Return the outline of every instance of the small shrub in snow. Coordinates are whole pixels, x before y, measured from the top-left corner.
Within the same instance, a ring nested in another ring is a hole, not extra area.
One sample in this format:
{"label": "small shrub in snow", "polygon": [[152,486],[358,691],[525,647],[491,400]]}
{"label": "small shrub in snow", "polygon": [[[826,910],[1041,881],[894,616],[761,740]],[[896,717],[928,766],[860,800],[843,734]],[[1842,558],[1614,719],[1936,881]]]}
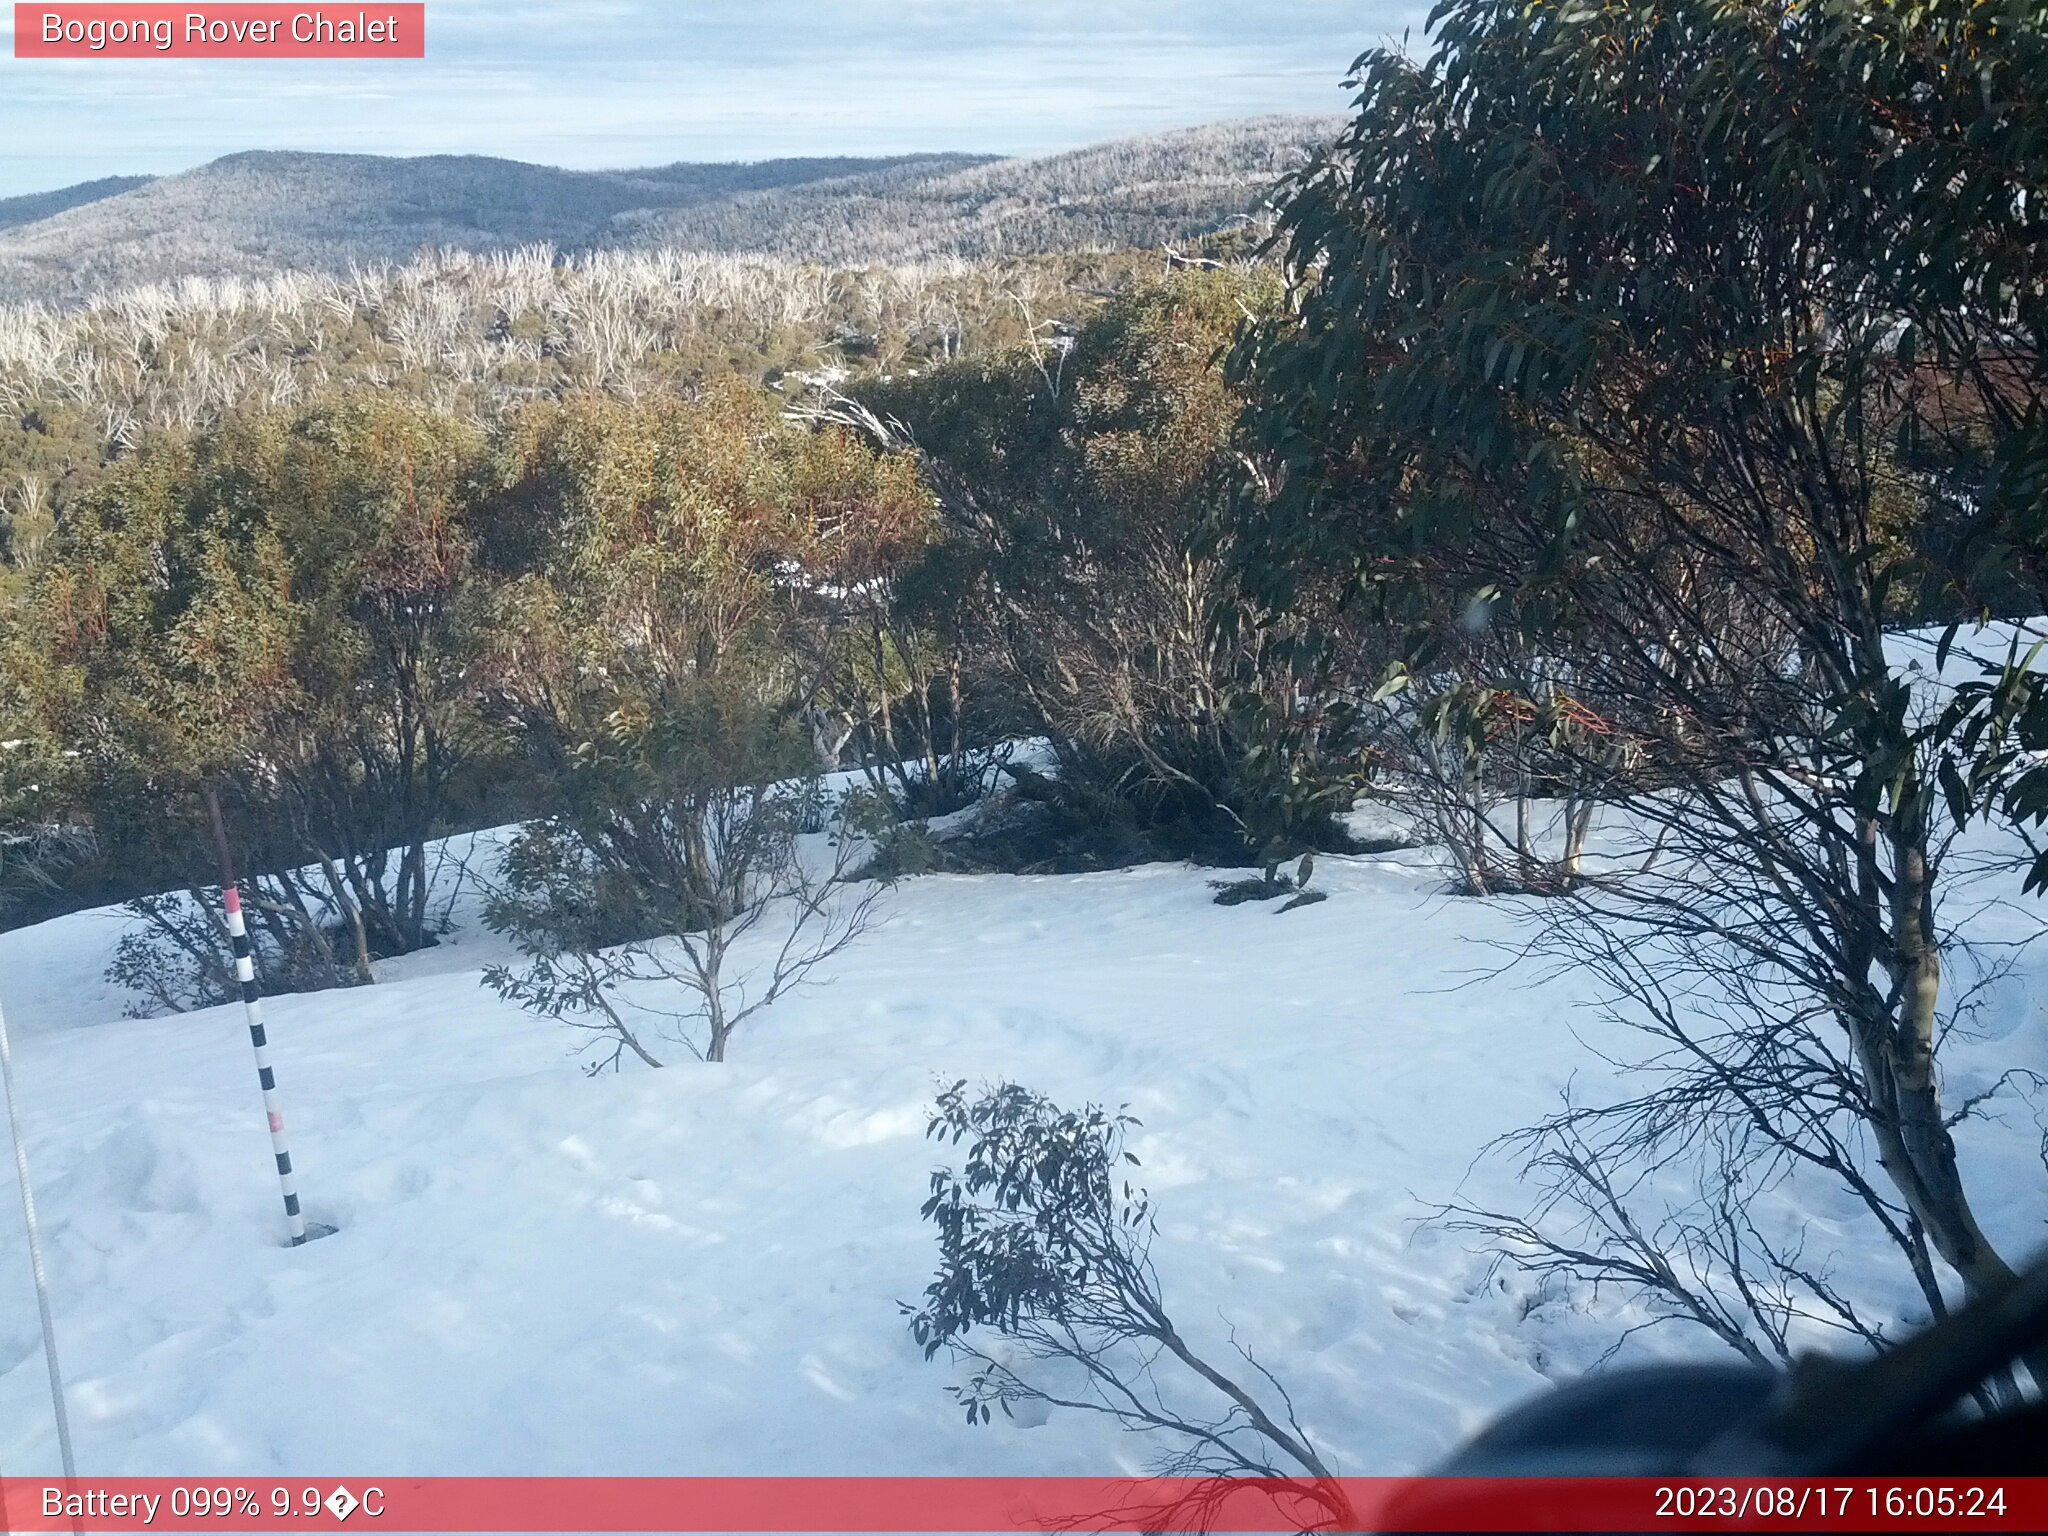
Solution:
{"label": "small shrub in snow", "polygon": [[530,828],[515,844],[507,860],[508,889],[486,908],[489,926],[513,936],[529,959],[525,969],[489,968],[484,984],[528,1009],[593,1031],[599,1048],[591,1070],[620,1065],[628,1052],[650,1067],[664,1065],[656,1050],[671,1042],[710,1062],[724,1061],[732,1036],[754,1015],[797,987],[866,930],[882,887],[847,883],[852,841],[833,837],[823,859],[804,846],[803,826],[817,812],[817,786],[760,784],[708,787],[663,803],[622,804],[580,826],[565,821]]}
{"label": "small shrub in snow", "polygon": [[[945,1350],[970,1365],[968,1382],[952,1389],[972,1422],[987,1422],[996,1407],[1011,1415],[1022,1405],[1061,1406],[1109,1414],[1126,1428],[1174,1441],[1168,1469],[1182,1474],[1229,1473],[1285,1478],[1307,1473],[1302,1495],[1341,1521],[1347,1513],[1336,1490],[1319,1485],[1332,1475],[1299,1423],[1279,1381],[1244,1354],[1260,1385],[1250,1389],[1197,1353],[1170,1317],[1150,1255],[1156,1220],[1148,1193],[1129,1181],[1138,1160],[1125,1144],[1136,1119],[1091,1105],[1070,1111],[1014,1083],[1002,1083],[971,1099],[962,1081],[941,1092],[928,1132],[934,1140],[968,1147],[964,1168],[936,1170],[921,1214],[938,1229],[940,1268],[910,1316],[913,1336],[929,1358]],[[1176,1376],[1191,1390],[1192,1406],[1168,1401],[1164,1388]],[[1000,1354],[982,1344],[977,1329],[1009,1344]]]}
{"label": "small shrub in snow", "polygon": [[[133,925],[118,938],[104,978],[136,995],[124,1011],[136,1018],[224,1005],[241,997],[231,941],[220,912],[218,890],[196,889],[141,897],[122,906]],[[240,886],[258,984],[266,994],[314,991],[369,983],[374,977],[351,963],[348,930],[332,904],[290,877],[264,876],[244,881]]]}

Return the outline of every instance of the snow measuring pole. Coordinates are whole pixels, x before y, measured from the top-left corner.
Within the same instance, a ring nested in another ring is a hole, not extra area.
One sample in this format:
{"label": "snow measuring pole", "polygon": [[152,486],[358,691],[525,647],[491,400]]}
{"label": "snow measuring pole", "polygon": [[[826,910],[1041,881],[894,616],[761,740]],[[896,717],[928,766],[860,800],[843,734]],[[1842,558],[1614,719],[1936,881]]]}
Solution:
{"label": "snow measuring pole", "polygon": [[302,1214],[281,1111],[277,1102],[275,1076],[267,1056],[267,1039],[253,963],[253,950],[247,929],[217,793],[209,785],[206,798],[219,866],[223,907],[234,954],[236,975],[241,991],[292,1247],[331,1233],[334,1229],[316,1224],[309,1230]]}

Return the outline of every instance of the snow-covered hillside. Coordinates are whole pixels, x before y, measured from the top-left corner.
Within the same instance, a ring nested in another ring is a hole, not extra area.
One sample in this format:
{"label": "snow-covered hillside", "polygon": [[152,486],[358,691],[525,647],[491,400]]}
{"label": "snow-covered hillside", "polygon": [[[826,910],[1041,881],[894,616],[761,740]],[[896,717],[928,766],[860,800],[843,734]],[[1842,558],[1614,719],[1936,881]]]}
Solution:
{"label": "snow-covered hillside", "polygon": [[[943,1390],[954,1367],[920,1359],[898,1311],[928,1280],[936,1249],[917,1212],[940,1149],[923,1138],[935,1081],[1011,1077],[1069,1103],[1127,1104],[1145,1123],[1136,1145],[1162,1217],[1156,1255],[1169,1304],[1186,1333],[1227,1356],[1231,1332],[1293,1392],[1304,1425],[1347,1473],[1422,1468],[1493,1412],[1595,1361],[1631,1319],[1580,1295],[1538,1292],[1416,1218],[1444,1198],[1514,1201],[1509,1169],[1473,1160],[1487,1138],[1549,1112],[1565,1079],[1598,1085],[1602,1026],[1564,982],[1497,970],[1520,929],[1516,902],[1450,899],[1428,854],[1324,859],[1326,902],[1277,916],[1273,904],[1213,905],[1205,871],[1175,865],[1080,877],[923,877],[897,887],[876,930],[832,964],[830,984],[775,1005],[734,1044],[734,1061],[586,1078],[564,1027],[525,1016],[479,986],[479,971],[505,952],[469,918],[440,949],[384,965],[376,988],[273,1000],[270,1035],[308,1212],[339,1235],[289,1251],[238,1008],[130,1022],[99,976],[122,919],[87,912],[0,937],[0,987],[14,1028],[81,1465],[92,1473],[1089,1473],[1143,1469],[1150,1448],[1092,1415],[971,1428]],[[56,1457],[20,1225],[0,1218],[0,1461],[18,1474],[55,1471]],[[2037,1245],[2035,1131],[2018,1108],[2005,1124],[1966,1125],[1965,1158],[1988,1219],[2019,1253]],[[1948,1067],[1959,1094],[2014,1060],[2048,1067],[2039,993],[2009,987],[1983,1029],[2003,1044],[1957,1048]],[[1675,1326],[1635,1338],[1630,1349],[1723,1356],[1721,1345]],[[1900,1290],[1889,1256],[1844,1252],[1846,1284]],[[1821,1247],[1842,1210],[1804,1213]]]}

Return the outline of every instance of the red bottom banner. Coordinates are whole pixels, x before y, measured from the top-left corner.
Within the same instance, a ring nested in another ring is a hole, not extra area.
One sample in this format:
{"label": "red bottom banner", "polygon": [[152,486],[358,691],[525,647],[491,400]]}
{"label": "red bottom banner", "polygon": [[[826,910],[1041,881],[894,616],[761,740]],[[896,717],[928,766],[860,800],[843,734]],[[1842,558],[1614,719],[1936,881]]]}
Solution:
{"label": "red bottom banner", "polygon": [[1247,1532],[2048,1531],[2048,1477],[1923,1479],[1443,1478],[1339,1478],[1325,1481],[1251,1478],[869,1477],[367,1478],[334,1479],[0,1478],[0,1532],[282,1532],[324,1530],[391,1532]]}

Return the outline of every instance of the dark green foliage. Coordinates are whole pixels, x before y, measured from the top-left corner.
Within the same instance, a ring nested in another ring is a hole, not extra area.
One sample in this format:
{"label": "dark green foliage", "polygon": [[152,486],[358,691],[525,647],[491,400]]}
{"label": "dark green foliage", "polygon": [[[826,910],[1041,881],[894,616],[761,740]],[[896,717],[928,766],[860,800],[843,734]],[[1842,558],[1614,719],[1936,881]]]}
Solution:
{"label": "dark green foliage", "polygon": [[[217,888],[143,896],[122,907],[132,926],[118,938],[104,978],[134,994],[125,1012],[138,1018],[233,1003],[242,995]],[[273,876],[251,879],[241,889],[257,982],[264,995],[356,985],[366,980],[347,963],[354,936],[334,901],[295,879]]]}
{"label": "dark green foliage", "polygon": [[[1126,1170],[1139,1162],[1124,1144],[1136,1118],[1090,1106],[1070,1112],[1015,1084],[1005,1083],[970,1101],[964,1080],[942,1091],[927,1133],[934,1140],[968,1147],[964,1168],[935,1170],[921,1215],[937,1228],[941,1268],[911,1320],[911,1331],[928,1359],[979,1327],[1012,1332],[1026,1319],[1067,1315],[1084,1293],[1122,1284],[1147,1271],[1146,1253],[1155,1227],[1148,1195],[1130,1184]],[[963,1396],[969,1421],[988,1420],[990,1400],[970,1393]]]}
{"label": "dark green foliage", "polygon": [[0,749],[0,927],[36,920],[73,887],[79,870],[93,858],[94,844],[89,830],[46,821],[37,816],[35,786],[16,777],[28,765],[18,762],[19,749]]}
{"label": "dark green foliage", "polygon": [[[927,1134],[935,1141],[968,1147],[963,1168],[935,1170],[921,1214],[937,1228],[941,1264],[919,1307],[905,1307],[913,1337],[931,1358],[944,1350],[971,1366],[967,1383],[951,1389],[972,1424],[1024,1403],[1108,1413],[1125,1429],[1167,1437],[1173,1445],[1163,1471],[1313,1478],[1293,1491],[1317,1512],[1303,1528],[1348,1528],[1353,1515],[1293,1412],[1284,1388],[1246,1355],[1243,1382],[1196,1352],[1169,1316],[1149,1252],[1157,1228],[1150,1198],[1129,1176],[1138,1161],[1125,1144],[1136,1118],[1092,1105],[1070,1111],[1015,1083],[999,1083],[971,1099],[960,1081],[941,1091]],[[1054,1361],[1054,1380],[1078,1383],[1068,1391],[1049,1384],[1034,1367]],[[1005,1347],[984,1343],[979,1334],[997,1334]]]}
{"label": "dark green foliage", "polygon": [[1287,875],[1263,876],[1228,881],[1211,881],[1211,886],[1217,893],[1214,899],[1216,905],[1231,906],[1272,899],[1292,893],[1295,889],[1293,879]]}
{"label": "dark green foliage", "polygon": [[[2038,829],[2048,820],[2048,694],[2037,664],[2042,644],[2024,630],[2015,634],[2000,661],[1980,663],[1982,674],[1960,681],[1934,732],[1954,750],[1940,765],[1939,784],[1946,810],[1959,827],[1981,814],[2001,816],[2016,825]],[[2048,852],[2036,852],[2023,885],[2028,894],[2048,893]],[[1937,656],[1948,660],[1957,631],[1953,627],[1938,647]]]}
{"label": "dark green foliage", "polygon": [[[1559,1118],[1533,1167],[1552,1176],[1545,1210],[1575,1210],[1600,1244],[1640,1233],[1641,1170],[1713,1145],[1741,1166],[1831,1169],[1899,1250],[1928,1305],[1941,1305],[1936,1258],[1976,1292],[2011,1278],[1966,1199],[1935,1059],[1956,1002],[1942,963],[1943,815],[1972,790],[1887,652],[1887,628],[1931,599],[1963,612],[1973,578],[1953,562],[1970,523],[2017,552],[2038,502],[2027,441],[2040,412],[2042,5],[1857,7],[1826,0],[1713,0],[1561,6],[1446,0],[1422,56],[1377,49],[1358,60],[1352,127],[1290,187],[1281,221],[1296,303],[1248,329],[1231,375],[1256,403],[1250,425],[1262,495],[1245,498],[1235,568],[1249,591],[1281,613],[1320,590],[1394,635],[1379,694],[1395,727],[1439,749],[1467,814],[1500,778],[1563,783],[1581,805],[1625,799],[1628,828],[1650,828],[1605,877],[1552,920],[1548,943],[1607,986],[1664,1053],[1639,1063],[1640,1096]],[[1860,1326],[1795,1254],[1774,1253],[1738,1209],[1710,1217],[1694,1256],[1738,1289],[1752,1260],[1831,1326]],[[1760,1306],[1746,1326],[1783,1333],[1783,1314]],[[1727,1181],[1701,1158],[1703,1200]]]}
{"label": "dark green foliage", "polygon": [[[617,741],[620,759],[597,773],[568,780],[561,812],[520,832],[507,861],[504,882],[486,910],[489,926],[514,938],[528,963],[486,970],[484,984],[528,1009],[592,1031],[599,1049],[589,1070],[620,1066],[627,1052],[650,1067],[664,1064],[653,1052],[678,1044],[709,1063],[725,1061],[733,1034],[755,1014],[806,983],[812,971],[864,931],[882,887],[874,882],[846,891],[852,841],[829,836],[830,857],[805,847],[805,829],[825,819],[818,781],[779,781],[744,723],[697,711],[687,716],[688,741]],[[758,948],[739,948],[758,929]]]}
{"label": "dark green foliage", "polygon": [[[1916,738],[1882,652],[1881,629],[1929,579],[1915,530],[1955,499],[2000,501],[1990,476],[1971,477],[1955,430],[1940,474],[1920,470],[1943,423],[1989,425],[2038,395],[2038,363],[2016,357],[2004,319],[2038,307],[2037,222],[2007,168],[1972,190],[1962,164],[2029,114],[1996,92],[2038,53],[2042,10],[2011,5],[1992,28],[1937,6],[1868,39],[1857,11],[1787,2],[1529,9],[1491,2],[1442,6],[1430,60],[1377,51],[1358,62],[1359,116],[1337,146],[1297,180],[1281,223],[1301,285],[1298,312],[1261,324],[1236,355],[1236,376],[1259,395],[1256,431],[1278,494],[1248,507],[1241,573],[1269,605],[1293,603],[1305,571],[1342,578],[1364,609],[1417,628],[1389,688],[1469,653],[1473,611],[1514,650],[1571,653],[1577,707],[1606,733],[1639,729],[1628,700],[1665,685],[1702,732],[1757,736],[1755,755],[1805,687],[1822,696],[1836,761],[1857,761],[1859,806],[1897,797]],[[1998,251],[1981,277],[1989,311],[1958,322],[1970,300],[1901,267],[1984,234]],[[1704,661],[1702,676],[1649,682],[1616,663],[1657,626]],[[1441,727],[1472,733],[1500,684],[1468,672],[1464,692],[1432,700]],[[1922,316],[1947,306],[1949,346],[1938,358],[1916,345]],[[1959,99],[1922,120],[1967,63],[1977,108]],[[1814,676],[1789,685],[1772,653],[1797,651]],[[1758,580],[1784,584],[1775,613],[1751,605]],[[1725,664],[1732,634],[1753,657]]]}
{"label": "dark green foliage", "polygon": [[[802,841],[829,828],[793,634],[814,624],[812,572],[852,548],[881,545],[926,509],[912,466],[875,453],[845,434],[794,427],[760,391],[724,384],[694,396],[629,405],[592,395],[528,413],[498,446],[498,475],[512,507],[546,516],[543,538],[502,504],[484,519],[483,557],[503,574],[475,678],[488,711],[544,789],[544,815],[517,835],[487,921],[516,940],[528,963],[490,971],[486,983],[523,1005],[597,1032],[597,1069],[632,1057],[659,1066],[667,1042],[720,1062],[734,1030],[859,934],[877,890],[838,892],[854,842],[839,835],[822,866]],[[764,923],[784,933],[766,964],[732,948]]]}
{"label": "dark green foliage", "polygon": [[[880,840],[893,866],[1091,867],[1182,855],[1225,864],[1342,841],[1334,820],[1356,782],[1347,708],[1272,649],[1273,629],[1236,634],[1238,598],[1220,567],[1237,407],[1214,360],[1244,310],[1274,301],[1270,273],[1190,270],[1105,308],[1087,291],[1127,285],[1146,258],[1114,252],[871,290],[857,273],[822,274],[820,326],[859,340],[935,452],[877,455],[840,427],[798,428],[777,420],[782,401],[742,380],[677,387],[708,376],[767,372],[811,355],[811,342],[775,331],[773,273],[727,262],[663,270],[703,291],[686,317],[647,271],[450,266],[434,280],[460,299],[447,344],[466,348],[472,321],[506,346],[453,385],[415,350],[410,290],[318,302],[291,285],[254,297],[309,378],[376,374],[388,390],[327,396],[297,411],[234,412],[196,434],[160,425],[215,414],[183,398],[189,378],[214,377],[230,321],[206,309],[104,310],[39,321],[119,403],[91,412],[40,406],[20,418],[35,488],[9,500],[12,568],[0,575],[0,612],[17,639],[7,708],[36,763],[40,819],[85,815],[101,849],[52,901],[121,898],[194,882],[196,788],[221,787],[238,846],[261,878],[293,878],[309,908],[335,902],[356,966],[431,941],[421,839],[558,807],[579,744],[600,740],[611,708],[667,716],[673,702],[651,676],[687,654],[743,671],[776,727],[809,737],[814,767],[858,765],[899,824],[952,813],[987,792],[1019,734],[1050,736],[1060,762],[1030,817],[1012,818],[975,853],[907,832]],[[657,303],[690,334],[661,357],[602,357],[579,350],[618,330],[582,310]],[[965,476],[991,512],[986,524],[943,515]],[[919,373],[914,364],[966,348],[988,359]],[[556,392],[481,427],[468,412]],[[308,302],[323,318],[318,341],[294,342]],[[603,675],[621,683],[609,702],[573,681]],[[16,395],[41,387],[27,372],[0,382]],[[911,313],[951,314],[944,336]]]}
{"label": "dark green foliage", "polygon": [[[486,906],[486,926],[511,936],[529,955],[563,951],[590,952],[654,937],[663,932],[665,915],[631,871],[607,866],[568,826],[540,821],[523,828],[508,847],[500,867],[499,889]],[[539,1011],[551,1011],[527,999]]]}
{"label": "dark green foliage", "polygon": [[868,861],[856,874],[856,878],[897,878],[960,868],[957,857],[922,821],[902,815],[887,797],[870,790],[852,790],[840,801],[839,824],[843,833],[863,838],[873,849]]}
{"label": "dark green foliage", "polygon": [[[2048,158],[2042,77],[2048,13],[2037,3],[1866,8],[1789,0],[1754,5],[1441,6],[1429,62],[1376,51],[1358,61],[1359,114],[1339,145],[1296,179],[1281,226],[1297,268],[1331,275],[1303,288],[1300,315],[1266,324],[1237,357],[1238,376],[1262,398],[1259,435],[1281,494],[1252,511],[1245,579],[1275,606],[1295,601],[1304,569],[1341,577],[1381,612],[1426,631],[1410,665],[1459,646],[1452,620],[1469,597],[1498,592],[1494,621],[1564,644],[1583,599],[1562,589],[1603,559],[1618,577],[1660,547],[1649,528],[1621,528],[1599,502],[1667,494],[1712,499],[1740,491],[1710,459],[1731,428],[1788,465],[1781,483],[1752,486],[1761,517],[1805,475],[1857,510],[1813,551],[1784,536],[1814,579],[1868,582],[1871,609],[1888,624],[2044,606],[2033,564],[2045,548],[2042,330],[2048,287],[2038,169]],[[1523,508],[1505,542],[1498,507]]]}

